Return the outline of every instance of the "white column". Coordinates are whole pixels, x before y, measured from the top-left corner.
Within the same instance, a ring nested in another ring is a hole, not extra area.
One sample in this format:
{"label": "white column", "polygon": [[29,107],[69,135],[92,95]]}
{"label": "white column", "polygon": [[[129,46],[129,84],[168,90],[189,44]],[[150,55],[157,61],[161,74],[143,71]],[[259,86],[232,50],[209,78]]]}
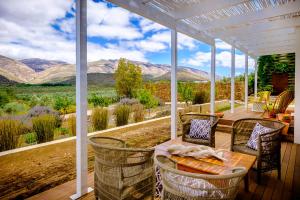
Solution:
{"label": "white column", "polygon": [[296,32],[297,37],[295,46],[296,44],[295,67],[295,107],[294,130],[294,142],[298,144],[300,144],[300,28],[298,28],[297,27]]}
{"label": "white column", "polygon": [[175,139],[177,136],[177,31],[173,29],[171,31],[171,139]]}
{"label": "white column", "polygon": [[232,45],[231,52],[231,113],[234,113],[235,97],[235,49]]}
{"label": "white column", "polygon": [[214,43],[211,47],[211,80],[210,97],[210,113],[213,114],[215,113],[215,70],[216,72],[215,68],[216,68],[215,64],[216,52],[216,48]]}
{"label": "white column", "polygon": [[258,71],[257,58],[255,58],[255,76],[254,80],[255,78],[254,83],[254,97],[257,98],[257,94],[258,82],[258,74],[257,73]]}
{"label": "white column", "polygon": [[87,8],[87,4],[86,0],[77,0],[76,3],[76,193],[70,199],[76,199],[80,197],[88,192],[87,178],[88,172],[87,161]]}
{"label": "white column", "polygon": [[244,98],[245,102],[245,108],[247,112],[248,109],[248,53],[245,53],[245,100]]}

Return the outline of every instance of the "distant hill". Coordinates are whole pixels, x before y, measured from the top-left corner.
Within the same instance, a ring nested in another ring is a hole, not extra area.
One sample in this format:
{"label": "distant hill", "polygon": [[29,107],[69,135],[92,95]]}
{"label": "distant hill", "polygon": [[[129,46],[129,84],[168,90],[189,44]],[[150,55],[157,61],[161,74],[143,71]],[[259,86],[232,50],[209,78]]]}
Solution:
{"label": "distant hill", "polygon": [[44,71],[45,70],[52,67],[52,66],[64,64],[69,64],[67,63],[62,61],[52,60],[48,60],[37,58],[29,58],[31,59],[26,59],[18,60],[33,69],[36,72]]}
{"label": "distant hill", "polygon": [[[0,75],[9,80],[20,83],[34,84],[53,83],[75,83],[76,67],[74,64],[69,64],[61,61],[49,60],[45,60],[36,58],[28,59],[24,59],[19,61],[2,56],[0,56]],[[88,63],[88,79],[89,83],[92,83],[114,84],[113,76],[118,64],[118,60],[102,60]],[[133,63],[140,66],[145,79],[157,80],[170,80],[170,73],[171,69],[170,65],[160,64],[154,64],[145,62],[131,61]],[[206,81],[210,79],[210,75],[206,72],[201,70],[186,67],[178,67],[178,72],[177,74],[178,80],[185,81]]]}

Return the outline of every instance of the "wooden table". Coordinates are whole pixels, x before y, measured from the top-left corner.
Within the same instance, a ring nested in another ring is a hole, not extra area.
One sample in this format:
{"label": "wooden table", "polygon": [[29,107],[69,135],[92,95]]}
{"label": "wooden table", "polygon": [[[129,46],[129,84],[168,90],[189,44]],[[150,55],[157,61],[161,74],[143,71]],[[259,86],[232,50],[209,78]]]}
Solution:
{"label": "wooden table", "polygon": [[[235,152],[227,151],[229,150],[224,150],[224,155],[227,160],[222,163],[222,167],[224,168],[224,167],[229,169],[235,167],[245,167],[247,171],[247,172],[251,169],[254,164],[256,160],[256,156]],[[212,168],[213,163],[207,162],[199,161],[195,159],[191,158],[183,158],[185,159],[177,160],[181,162],[178,168],[182,170],[191,172],[196,173],[205,173],[205,170],[201,170],[200,170],[202,166],[204,169]],[[181,144],[191,146],[197,144],[194,144],[182,141],[181,137],[180,137],[173,140],[170,140],[155,147],[155,155],[164,155],[170,157],[171,157],[167,150],[168,147],[173,144]],[[193,165],[197,165],[198,167],[199,168],[194,168],[194,167],[189,169],[182,161],[190,162],[191,160],[192,159]],[[245,190],[248,191],[249,183],[249,179],[248,172],[245,178]],[[217,174],[221,174],[225,173],[226,170],[218,169],[217,170]],[[220,165],[216,164],[216,168],[220,168]]]}

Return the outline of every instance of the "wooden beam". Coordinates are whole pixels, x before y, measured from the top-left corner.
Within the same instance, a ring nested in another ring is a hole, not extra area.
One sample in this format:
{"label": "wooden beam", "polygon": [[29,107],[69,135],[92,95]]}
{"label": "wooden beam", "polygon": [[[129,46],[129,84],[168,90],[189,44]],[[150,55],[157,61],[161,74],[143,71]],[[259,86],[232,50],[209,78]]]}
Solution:
{"label": "wooden beam", "polygon": [[179,32],[201,41],[208,44],[213,44],[214,40],[214,39],[198,29],[183,22],[175,20],[173,17],[151,6],[150,3],[143,3],[142,1],[138,0],[130,0],[126,1],[122,0],[108,0],[108,1],[121,7],[127,10],[142,16],[171,29],[176,29],[178,33]]}
{"label": "wooden beam", "polygon": [[88,163],[87,154],[87,4],[86,0],[77,0],[76,3],[76,193],[69,198],[73,199],[77,199],[84,195],[84,194],[88,193],[88,185],[87,181],[88,169],[87,161]]}
{"label": "wooden beam", "polygon": [[177,34],[176,30],[172,29],[171,32],[171,139],[175,139],[177,136]]}
{"label": "wooden beam", "polygon": [[[294,13],[299,11],[300,3],[300,1],[293,1],[295,2],[290,2],[279,6],[273,7],[269,7],[256,12],[251,12],[238,16],[235,15],[227,18],[218,20],[214,20],[213,22],[202,25],[198,26],[203,30],[208,30],[223,27],[233,26],[237,26],[241,24],[247,24],[252,22],[274,17],[287,14]],[[255,30],[252,31],[255,32]]]}
{"label": "wooden beam", "polygon": [[214,45],[212,45],[211,48],[211,79],[210,97],[210,113],[213,114],[215,113],[215,82],[216,66],[216,46]]}
{"label": "wooden beam", "polygon": [[175,9],[174,14],[175,18],[178,20],[184,19],[196,16],[199,16],[206,13],[210,11],[217,10],[234,6],[241,3],[246,2],[246,0],[203,0],[196,3],[190,3],[192,4],[184,7],[181,7],[177,9]]}
{"label": "wooden beam", "polygon": [[233,46],[231,49],[231,113],[234,113],[235,97],[235,49]]}

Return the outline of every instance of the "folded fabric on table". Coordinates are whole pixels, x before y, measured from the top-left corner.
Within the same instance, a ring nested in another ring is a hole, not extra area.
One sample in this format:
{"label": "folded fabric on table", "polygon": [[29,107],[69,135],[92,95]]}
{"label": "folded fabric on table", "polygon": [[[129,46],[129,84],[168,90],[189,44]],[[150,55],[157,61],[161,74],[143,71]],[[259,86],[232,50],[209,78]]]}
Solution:
{"label": "folded fabric on table", "polygon": [[190,156],[188,157],[193,157],[197,159],[210,157],[214,157],[220,160],[225,161],[224,154],[222,150],[216,150],[210,147],[202,145],[192,146],[186,146],[182,144],[172,144],[174,145],[170,145],[167,149],[168,152],[173,155],[177,155],[183,157]]}

